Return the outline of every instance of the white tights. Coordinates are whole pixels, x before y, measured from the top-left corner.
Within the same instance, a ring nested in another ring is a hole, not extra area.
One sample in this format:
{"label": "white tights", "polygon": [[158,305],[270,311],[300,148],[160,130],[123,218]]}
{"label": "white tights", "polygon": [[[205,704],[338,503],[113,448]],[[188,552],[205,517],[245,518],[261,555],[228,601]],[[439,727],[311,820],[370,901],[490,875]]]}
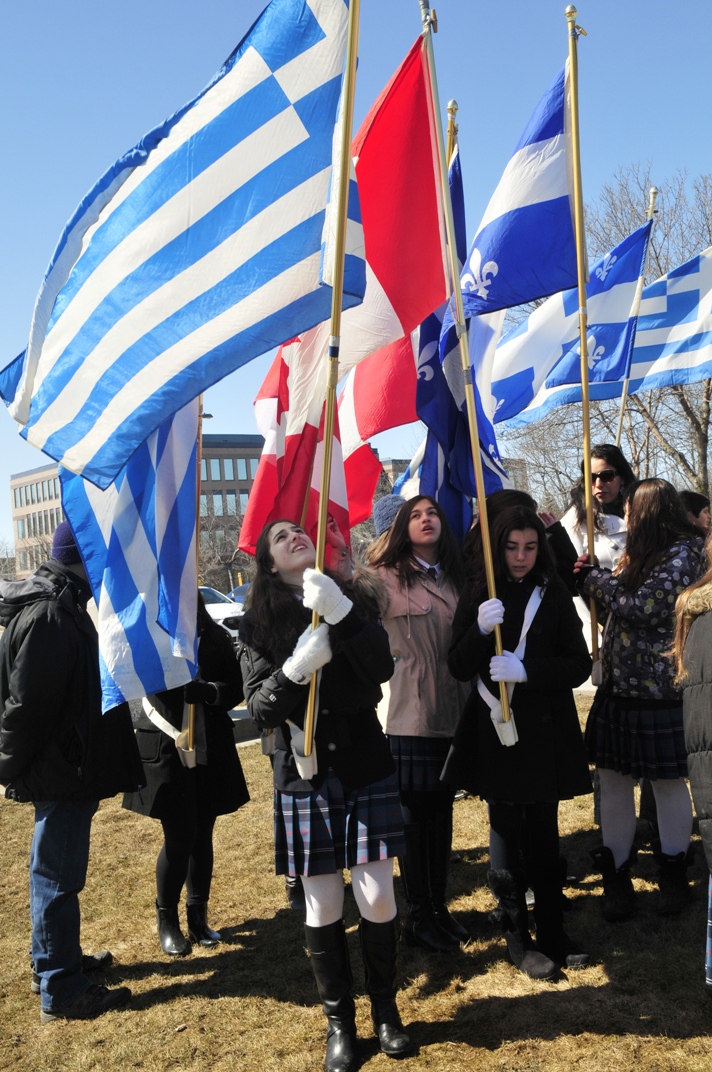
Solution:
{"label": "white tights", "polygon": [[[635,780],[631,777],[612,770],[599,769],[601,793],[600,809],[603,844],[613,852],[616,869],[625,863],[630,855],[636,828],[636,817],[634,797]],[[657,779],[651,782],[655,798],[661,846],[661,851],[666,855],[674,856],[681,852],[686,852],[689,847],[693,821],[691,800],[685,779]]]}
{"label": "white tights", "polygon": [[[388,923],[397,915],[393,884],[393,862],[391,858],[352,867],[351,872],[352,887],[361,917],[373,923]],[[308,877],[302,876],[306,905],[306,925],[313,927],[325,927],[343,918],[344,884],[343,873],[339,871],[332,874]]]}

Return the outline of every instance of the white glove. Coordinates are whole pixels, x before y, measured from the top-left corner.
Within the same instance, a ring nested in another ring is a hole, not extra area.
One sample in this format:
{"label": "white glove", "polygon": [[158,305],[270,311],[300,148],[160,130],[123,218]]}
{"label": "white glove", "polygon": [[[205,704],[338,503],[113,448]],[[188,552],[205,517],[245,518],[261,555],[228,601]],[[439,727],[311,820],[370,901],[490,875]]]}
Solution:
{"label": "white glove", "polygon": [[504,608],[501,600],[495,598],[487,600],[481,604],[479,608],[477,621],[479,630],[482,635],[486,635],[492,633],[496,625],[501,625],[504,618]]}
{"label": "white glove", "polygon": [[303,582],[303,600],[304,606],[317,612],[329,624],[335,625],[347,616],[352,606],[352,602],[333,579],[315,569],[307,568],[304,573]]}
{"label": "white glove", "polygon": [[299,684],[307,684],[313,674],[331,660],[332,652],[329,640],[329,626],[322,622],[313,632],[310,625],[301,635],[292,654],[284,663],[282,669],[285,675],[292,681]]}
{"label": "white glove", "polygon": [[501,656],[494,656],[490,662],[490,676],[493,682],[523,683],[527,681],[527,675],[523,664],[519,658],[512,652],[504,651]]}

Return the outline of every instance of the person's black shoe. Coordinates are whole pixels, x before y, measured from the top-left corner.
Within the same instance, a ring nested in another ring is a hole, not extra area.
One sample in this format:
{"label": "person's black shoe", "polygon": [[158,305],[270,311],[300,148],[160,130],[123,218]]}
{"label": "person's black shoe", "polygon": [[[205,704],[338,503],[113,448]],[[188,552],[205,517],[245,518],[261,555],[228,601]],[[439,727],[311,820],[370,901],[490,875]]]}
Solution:
{"label": "person's black shoe", "polygon": [[186,906],[186,911],[188,930],[188,936],[191,941],[205,948],[214,948],[221,940],[220,933],[210,928],[207,922],[207,903]]}
{"label": "person's black shoe", "polygon": [[48,1023],[60,1019],[76,1019],[83,1020],[96,1018],[104,1013],[121,1007],[127,1004],[131,997],[131,990],[127,987],[121,987],[112,989],[96,984],[92,984],[78,997],[56,1009],[49,1010],[41,1009],[40,1019],[42,1023]]}
{"label": "person's black shoe", "polygon": [[183,956],[191,953],[192,947],[190,942],[181,931],[178,916],[178,909],[176,905],[169,908],[161,907],[156,901],[156,914],[158,934],[163,952],[170,956]]}
{"label": "person's black shoe", "polygon": [[285,892],[291,909],[297,911],[306,912],[306,907],[304,889],[300,876],[291,876],[287,875],[285,878]]}
{"label": "person's black shoe", "polygon": [[[113,962],[113,957],[110,951],[106,950],[101,950],[93,954],[84,954],[82,958],[82,973],[86,975],[107,970]],[[39,995],[41,992],[41,979],[34,970],[34,962],[31,962],[32,970],[31,992]]]}

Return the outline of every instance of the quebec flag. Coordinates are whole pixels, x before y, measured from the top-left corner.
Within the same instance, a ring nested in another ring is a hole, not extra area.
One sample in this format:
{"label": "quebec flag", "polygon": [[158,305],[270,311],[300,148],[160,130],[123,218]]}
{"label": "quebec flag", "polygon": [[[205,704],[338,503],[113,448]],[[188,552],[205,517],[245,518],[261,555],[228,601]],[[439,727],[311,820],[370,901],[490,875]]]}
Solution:
{"label": "quebec flag", "polygon": [[[555,406],[581,399],[580,340],[578,305],[578,289],[574,288],[551,297],[500,341],[494,353],[491,388],[494,421],[498,423],[515,418],[512,426],[521,426],[541,418]],[[587,288],[588,329],[587,338],[589,381],[592,398],[594,386],[624,381],[629,370],[648,242],[652,225],[650,220],[594,264]]]}
{"label": "quebec flag", "polygon": [[[330,314],[333,261],[333,222],[349,0],[273,0],[207,87],[114,163],[83,199],[62,234],[36,300],[27,350],[0,377],[0,392],[26,439],[65,466],[103,488],[109,486],[141,442],[174,412],[239,366],[326,319]],[[366,285],[363,238],[356,184],[351,180],[343,304],[347,308],[360,302]]]}
{"label": "quebec flag", "polygon": [[538,104],[488,205],[472,245],[461,275],[465,316],[473,316],[519,305],[577,285],[577,268],[574,223],[570,133],[568,129],[568,61]]}

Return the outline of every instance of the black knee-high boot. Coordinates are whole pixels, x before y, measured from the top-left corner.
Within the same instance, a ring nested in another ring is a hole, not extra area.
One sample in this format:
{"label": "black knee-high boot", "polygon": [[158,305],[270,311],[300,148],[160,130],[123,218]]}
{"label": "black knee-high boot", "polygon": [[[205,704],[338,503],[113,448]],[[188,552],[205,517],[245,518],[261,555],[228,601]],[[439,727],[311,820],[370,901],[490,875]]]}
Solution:
{"label": "black knee-high boot", "polygon": [[397,991],[396,976],[397,963],[398,921],[397,917],[387,923],[375,923],[362,918],[359,924],[359,930],[365,969],[365,986],[371,1001],[372,1021],[383,1053],[393,1057],[399,1057],[412,1051],[410,1040],[403,1027],[395,1000]]}
{"label": "black knee-high boot", "polygon": [[327,1019],[327,1045],[325,1061],[326,1072],[350,1072],[356,1061],[355,1047],[356,1043],[355,1006],[351,992],[352,977],[343,919],[324,927],[312,927],[305,924],[305,938],[323,1011]]}
{"label": "black knee-high boot", "polygon": [[427,823],[428,839],[428,853],[432,902],[435,918],[439,925],[459,942],[467,942],[470,936],[467,931],[449,911],[447,904],[447,882],[451,856],[453,827],[452,820],[452,809],[445,813],[438,815]]}
{"label": "black knee-high boot", "polygon": [[488,875],[488,882],[493,893],[499,902],[502,912],[501,921],[511,961],[520,970],[533,979],[551,979],[558,971],[557,963],[537,949],[532,939],[529,928],[525,895],[526,883],[523,873],[519,874],[503,870],[489,870]]}
{"label": "black knee-high boot", "polygon": [[403,933],[407,940],[431,951],[438,952],[450,951],[459,948],[459,940],[442,927],[435,916],[430,878],[428,828],[426,822],[406,823],[404,827],[406,850],[405,856],[399,858],[399,866],[407,904],[408,912],[403,922]]}

